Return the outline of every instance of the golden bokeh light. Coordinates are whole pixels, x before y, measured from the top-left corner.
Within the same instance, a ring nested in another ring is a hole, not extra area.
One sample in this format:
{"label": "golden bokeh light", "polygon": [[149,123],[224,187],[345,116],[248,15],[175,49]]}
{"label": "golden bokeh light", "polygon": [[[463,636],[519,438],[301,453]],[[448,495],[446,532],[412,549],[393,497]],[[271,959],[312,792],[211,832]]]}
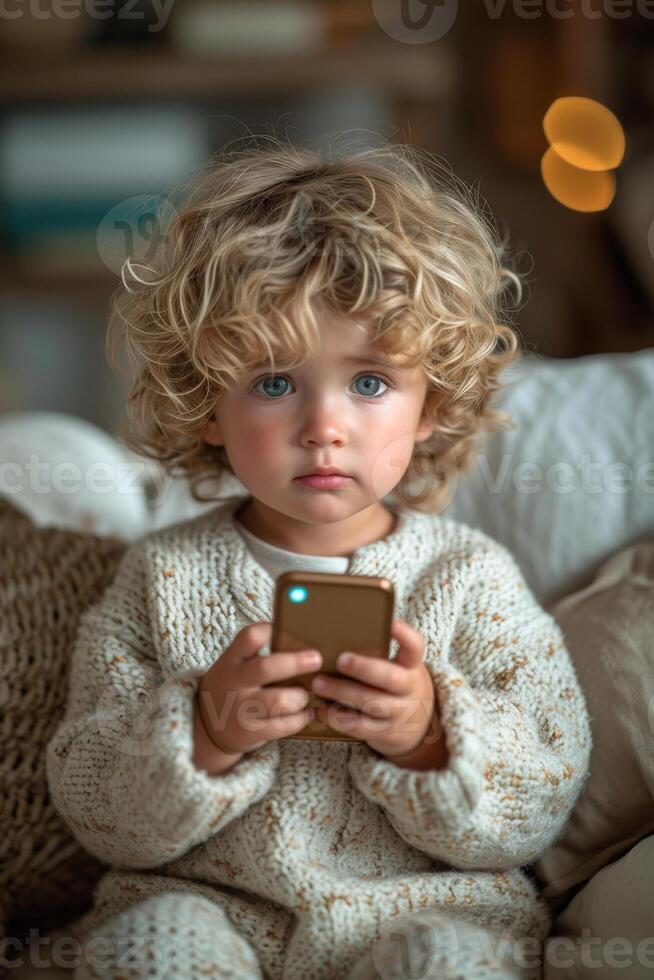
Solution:
{"label": "golden bokeh light", "polygon": [[553,102],[544,117],[543,128],[552,149],[565,161],[575,167],[593,171],[603,171],[617,167],[623,159],[625,148],[625,138],[623,129],[617,117],[601,103],[584,97],[562,97]]}
{"label": "golden bokeh light", "polygon": [[543,180],[549,192],[560,203],[574,210],[586,212],[593,212],[603,210],[611,204],[616,192],[616,180],[613,172],[586,170],[573,166],[561,157],[551,146],[543,156],[541,162],[541,172]]}

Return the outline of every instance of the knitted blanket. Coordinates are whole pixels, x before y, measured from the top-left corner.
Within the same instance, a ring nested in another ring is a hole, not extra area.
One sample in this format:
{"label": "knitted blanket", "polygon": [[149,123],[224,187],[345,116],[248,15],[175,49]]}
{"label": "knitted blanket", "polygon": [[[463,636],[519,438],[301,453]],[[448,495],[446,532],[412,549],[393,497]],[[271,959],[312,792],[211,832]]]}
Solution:
{"label": "knitted blanket", "polygon": [[0,501],[0,935],[22,936],[32,927],[44,930],[58,927],[89,907],[93,888],[106,866],[82,849],[52,805],[47,786],[45,766],[46,745],[64,715],[71,649],[81,614],[97,601],[112,578],[126,546],[117,539],[36,526],[6,499]]}

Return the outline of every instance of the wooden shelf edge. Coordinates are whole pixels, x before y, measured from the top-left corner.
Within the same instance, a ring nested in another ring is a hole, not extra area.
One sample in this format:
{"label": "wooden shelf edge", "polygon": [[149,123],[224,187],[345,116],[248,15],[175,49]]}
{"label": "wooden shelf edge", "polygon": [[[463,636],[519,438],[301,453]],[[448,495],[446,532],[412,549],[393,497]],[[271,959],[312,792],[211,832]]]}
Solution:
{"label": "wooden shelf edge", "polygon": [[4,61],[0,66],[0,103],[16,105],[33,102],[155,99],[159,100],[212,98],[237,95],[262,96],[302,88],[357,82],[381,87],[402,95],[428,101],[449,94],[455,80],[455,63],[452,51],[445,45],[406,45],[390,41],[355,45],[289,56],[205,57],[177,54],[173,51],[142,51],[137,49],[85,50],[62,60],[40,62]]}

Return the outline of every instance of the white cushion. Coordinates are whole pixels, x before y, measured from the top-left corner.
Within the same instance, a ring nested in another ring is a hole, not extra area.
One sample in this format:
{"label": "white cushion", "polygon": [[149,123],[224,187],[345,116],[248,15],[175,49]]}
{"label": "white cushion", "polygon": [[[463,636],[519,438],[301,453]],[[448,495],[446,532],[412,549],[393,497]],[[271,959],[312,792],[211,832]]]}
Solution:
{"label": "white cushion", "polygon": [[131,540],[143,534],[149,526],[150,516],[144,489],[145,462],[137,459],[114,438],[98,427],[76,417],[54,412],[8,413],[0,418],[0,493],[30,517],[36,525],[91,532],[98,535],[112,535]]}
{"label": "white cushion", "polygon": [[511,550],[538,600],[546,606],[589,582],[600,563],[620,549],[654,532],[654,347],[633,353],[592,355],[571,359],[556,359],[526,354],[522,364],[513,365],[502,378],[511,386],[497,395],[496,406],[508,412],[519,425],[493,434],[468,473],[460,480],[453,500],[442,513],[483,530]]}

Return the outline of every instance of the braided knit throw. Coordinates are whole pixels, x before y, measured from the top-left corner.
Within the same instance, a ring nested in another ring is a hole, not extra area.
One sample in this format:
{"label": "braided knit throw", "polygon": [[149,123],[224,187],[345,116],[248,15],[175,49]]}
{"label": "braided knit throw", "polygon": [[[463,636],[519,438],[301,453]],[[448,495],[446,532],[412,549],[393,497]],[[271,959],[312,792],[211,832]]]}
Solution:
{"label": "braided knit throw", "polygon": [[44,931],[62,925],[90,907],[93,888],[106,867],[81,848],[49,799],[45,763],[45,747],[64,714],[71,650],[81,614],[98,599],[114,575],[126,545],[118,539],[34,525],[29,518],[6,500],[0,500],[0,936],[23,937],[32,927]]}

